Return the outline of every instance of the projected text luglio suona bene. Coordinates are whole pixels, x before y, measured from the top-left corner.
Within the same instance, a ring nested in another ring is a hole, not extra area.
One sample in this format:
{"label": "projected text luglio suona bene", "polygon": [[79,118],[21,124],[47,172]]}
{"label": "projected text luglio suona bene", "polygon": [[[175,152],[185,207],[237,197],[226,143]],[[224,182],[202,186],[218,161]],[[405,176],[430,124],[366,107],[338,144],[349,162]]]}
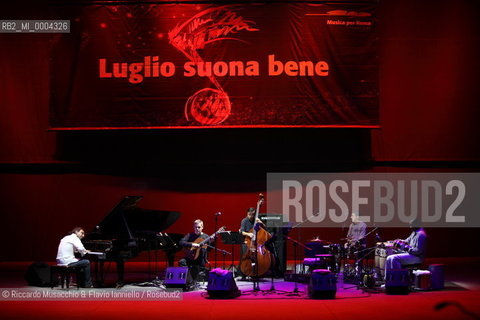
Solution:
{"label": "projected text luglio suona bene", "polygon": [[[139,84],[147,78],[173,77],[176,73],[176,67],[174,63],[167,61],[161,62],[158,56],[145,56],[143,62],[135,62],[131,63],[123,62],[110,62],[106,59],[99,59],[99,78],[121,78],[126,79],[133,84]],[[183,66],[183,77],[192,77],[197,76],[202,77],[247,76],[260,76],[260,63],[257,61],[217,61],[213,62],[207,61],[199,62],[186,62]],[[269,76],[329,76],[329,64],[325,61],[282,61],[272,54],[268,56],[267,62],[268,66],[267,71]]]}

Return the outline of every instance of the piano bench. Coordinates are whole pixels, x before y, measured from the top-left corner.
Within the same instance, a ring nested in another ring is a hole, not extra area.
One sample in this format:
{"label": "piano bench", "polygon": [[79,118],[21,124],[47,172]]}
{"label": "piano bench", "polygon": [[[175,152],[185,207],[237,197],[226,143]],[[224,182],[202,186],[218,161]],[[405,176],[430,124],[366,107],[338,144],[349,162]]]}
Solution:
{"label": "piano bench", "polygon": [[[76,275],[79,270],[79,267],[70,267],[66,265],[55,265],[50,267],[50,284],[52,289],[53,289],[56,283],[55,279],[56,277],[54,276],[60,276],[61,286],[62,290],[63,289],[65,285],[68,291],[70,283],[70,280],[72,273]],[[80,288],[78,278],[77,281],[77,286],[78,290]]]}

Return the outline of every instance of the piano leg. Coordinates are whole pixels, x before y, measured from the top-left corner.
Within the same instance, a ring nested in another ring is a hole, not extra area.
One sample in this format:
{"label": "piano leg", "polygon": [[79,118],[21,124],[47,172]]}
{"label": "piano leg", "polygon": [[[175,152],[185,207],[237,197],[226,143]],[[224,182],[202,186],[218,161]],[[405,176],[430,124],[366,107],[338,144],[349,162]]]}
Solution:
{"label": "piano leg", "polygon": [[105,261],[101,260],[97,263],[96,268],[98,271],[99,278],[98,279],[99,282],[103,287],[105,278],[104,269],[104,262]]}
{"label": "piano leg", "polygon": [[95,287],[103,287],[104,285],[104,262],[106,262],[102,259],[97,259],[99,260],[93,260],[92,262],[94,265],[94,279]]}
{"label": "piano leg", "polygon": [[124,277],[125,261],[124,259],[120,259],[116,261],[117,269],[117,279],[116,288],[120,288],[124,286]]}
{"label": "piano leg", "polygon": [[170,251],[166,251],[166,255],[168,263],[168,267],[172,267],[174,266],[175,256],[175,252]]}

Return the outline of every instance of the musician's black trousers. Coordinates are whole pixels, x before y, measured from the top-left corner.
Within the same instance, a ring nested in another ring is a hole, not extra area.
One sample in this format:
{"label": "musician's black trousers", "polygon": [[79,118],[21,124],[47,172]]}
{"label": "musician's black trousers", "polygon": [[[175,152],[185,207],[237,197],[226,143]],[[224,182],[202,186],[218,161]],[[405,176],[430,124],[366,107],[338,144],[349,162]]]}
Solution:
{"label": "musician's black trousers", "polygon": [[80,287],[86,287],[88,288],[92,286],[90,271],[90,264],[89,260],[85,259],[80,259],[82,260],[68,264],[68,267],[79,267],[79,271],[77,274],[77,280],[79,284]]}

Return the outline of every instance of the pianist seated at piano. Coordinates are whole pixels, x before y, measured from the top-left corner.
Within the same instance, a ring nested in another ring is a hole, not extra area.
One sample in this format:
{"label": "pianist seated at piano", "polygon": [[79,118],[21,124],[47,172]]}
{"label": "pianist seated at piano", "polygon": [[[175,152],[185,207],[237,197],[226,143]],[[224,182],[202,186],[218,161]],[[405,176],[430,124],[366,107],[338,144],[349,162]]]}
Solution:
{"label": "pianist seated at piano", "polygon": [[403,240],[396,239],[393,246],[402,253],[387,256],[385,267],[386,271],[392,269],[399,269],[407,267],[409,265],[421,264],[423,262],[426,251],[427,241],[427,235],[424,229],[422,228],[418,219],[415,219],[409,222],[412,232],[407,239]]}
{"label": "pianist seated at piano", "polygon": [[185,252],[185,257],[179,261],[179,266],[184,267],[188,266],[193,280],[196,281],[198,276],[200,272],[204,272],[207,261],[207,250],[204,246],[200,246],[199,243],[206,239],[208,244],[214,237],[214,235],[211,237],[203,232],[204,225],[202,220],[198,219],[194,221],[193,228],[195,232],[188,233],[180,240],[179,244],[186,249]]}
{"label": "pianist seated at piano", "polygon": [[59,245],[56,259],[57,265],[62,265],[70,267],[78,267],[79,271],[77,274],[77,280],[81,288],[82,287],[88,288],[92,287],[90,272],[90,261],[84,258],[78,259],[75,256],[75,252],[79,253],[82,257],[89,252],[84,247],[81,240],[85,235],[84,229],[81,227],[75,227],[69,234],[62,238]]}

